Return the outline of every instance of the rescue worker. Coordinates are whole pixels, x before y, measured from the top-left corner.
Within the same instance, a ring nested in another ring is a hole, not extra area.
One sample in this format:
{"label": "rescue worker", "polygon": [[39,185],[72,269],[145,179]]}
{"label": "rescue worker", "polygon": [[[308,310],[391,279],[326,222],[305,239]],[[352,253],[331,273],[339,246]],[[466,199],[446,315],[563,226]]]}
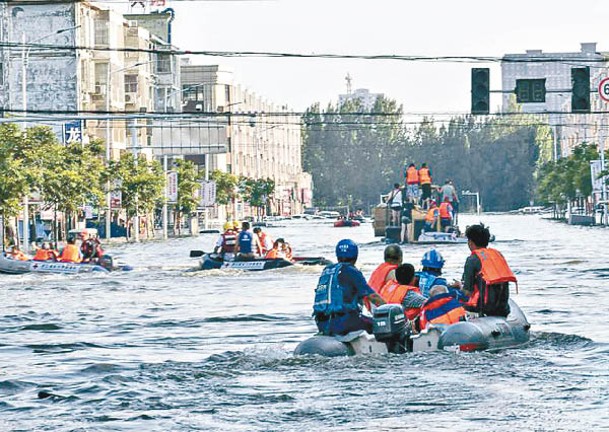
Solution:
{"label": "rescue worker", "polygon": [[425,219],[425,224],[424,229],[428,232],[437,230],[437,225],[439,222],[439,210],[435,201],[433,199],[430,204],[430,208],[427,212]]}
{"label": "rescue worker", "polygon": [[230,261],[234,259],[237,239],[237,233],[232,226],[234,226],[233,222],[227,221],[223,226],[224,231],[220,236],[217,241],[214,249],[214,253],[222,255],[223,260]]}
{"label": "rescue worker", "polygon": [[249,231],[250,227],[250,222],[244,221],[241,225],[241,230],[237,236],[237,240],[236,249],[238,259],[246,260],[250,260],[255,258],[255,254],[254,252],[258,242],[258,237],[253,235],[252,231]]}
{"label": "rescue worker", "polygon": [[419,288],[413,285],[415,278],[415,274],[414,267],[410,264],[406,263],[397,267],[395,271],[396,279],[388,281],[378,292],[385,302],[395,304],[400,304],[403,306],[406,318],[412,322],[419,314],[422,306],[428,298],[422,296]]}
{"label": "rescue worker", "polygon": [[82,255],[80,249],[76,245],[76,240],[74,236],[68,237],[68,242],[62,251],[58,259],[63,262],[67,262],[78,263],[82,262]]}
{"label": "rescue worker", "polygon": [[455,281],[454,286],[462,291],[471,298],[466,304],[466,309],[477,313],[482,316],[501,316],[505,317],[510,313],[509,302],[509,281],[517,284],[517,280],[502,254],[495,249],[487,248],[490,240],[490,231],[482,224],[477,224],[468,227],[465,232],[471,254],[466,261],[462,281]]}
{"label": "rescue worker", "polygon": [[432,183],[431,170],[427,167],[426,163],[423,163],[418,171],[419,182],[422,193],[421,194],[421,201],[423,208],[428,208],[431,197],[432,188],[431,187]]}
{"label": "rescue worker", "polygon": [[396,268],[402,263],[403,255],[401,248],[395,244],[391,244],[386,247],[384,251],[384,262],[379,265],[372,273],[368,281],[369,286],[375,290],[378,294],[380,290],[387,282],[396,278],[395,273]]}
{"label": "rescue worker", "polygon": [[406,196],[409,201],[416,203],[418,199],[419,193],[419,176],[418,171],[414,163],[411,163],[406,171]]}
{"label": "rescue worker", "polygon": [[44,242],[41,247],[37,249],[35,256],[33,258],[34,261],[57,261],[58,257],[57,251],[51,249],[49,243]]}
{"label": "rescue worker", "polygon": [[420,316],[419,325],[421,329],[425,329],[428,324],[445,324],[449,325],[461,321],[465,321],[466,312],[461,303],[454,298],[448,291],[447,287],[443,285],[434,285],[430,291],[430,298],[426,301],[422,307]]}
{"label": "rescue worker", "polygon": [[103,249],[101,247],[101,243],[98,237],[94,234],[88,234],[85,232],[83,232],[82,244],[81,244],[80,248],[83,258],[83,262],[98,262],[100,258],[104,255]]}
{"label": "rescue worker", "polygon": [[289,261],[293,261],[293,252],[290,244],[289,243],[284,241],[281,247],[281,252],[284,258]]}
{"label": "rescue worker", "polygon": [[402,191],[400,187],[399,183],[395,183],[394,188],[389,194],[387,200],[387,205],[390,207],[391,211],[390,223],[392,226],[396,226],[400,225],[400,218],[402,207]]}
{"label": "rescue worker", "polygon": [[11,250],[7,252],[7,258],[10,258],[14,260],[23,261],[27,261],[30,259],[25,253],[21,251],[18,245],[14,245]]}
{"label": "rescue worker", "polygon": [[256,245],[256,255],[259,256],[264,257],[271,247],[270,237],[266,233],[262,231],[261,227],[254,227],[253,231],[254,235],[258,237],[258,242]]}
{"label": "rescue worker", "polygon": [[266,253],[265,258],[268,259],[278,259],[283,258],[282,254],[284,253],[282,252],[284,240],[283,238],[279,238],[273,243],[273,247]]}
{"label": "rescue worker", "polygon": [[447,286],[448,284],[445,278],[441,277],[442,273],[442,269],[445,263],[443,256],[436,249],[432,249],[424,253],[421,261],[422,271],[415,273],[418,280],[417,284],[423,296],[428,297],[430,296],[429,292],[432,286],[437,285],[442,285]]}
{"label": "rescue worker", "polygon": [[367,284],[363,275],[354,265],[358,257],[358,245],[350,239],[343,239],[336,244],[336,255],[338,263],[326,267],[320,277],[315,292],[315,298],[313,308],[313,313],[319,332],[324,335],[343,335],[355,330],[364,330],[371,334],[372,330],[372,319],[361,314],[364,298],[376,306],[384,304],[383,299]]}
{"label": "rescue worker", "polygon": [[439,205],[439,214],[441,226],[445,232],[446,230],[452,226],[453,214],[453,208],[448,198],[445,198],[443,202]]}

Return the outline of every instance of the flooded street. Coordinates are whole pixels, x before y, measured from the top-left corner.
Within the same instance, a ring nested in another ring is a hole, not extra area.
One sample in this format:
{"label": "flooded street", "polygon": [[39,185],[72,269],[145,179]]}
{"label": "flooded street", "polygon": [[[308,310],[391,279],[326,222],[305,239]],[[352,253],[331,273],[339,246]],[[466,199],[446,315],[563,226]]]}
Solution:
{"label": "flooded street", "polygon": [[[47,275],[0,275],[0,430],[105,431],[115,430],[152,431],[186,430],[235,431],[503,430],[598,430],[609,427],[609,333],[604,322],[609,313],[609,265],[606,252],[609,229],[570,226],[533,216],[507,215],[460,215],[460,227],[483,221],[498,240],[492,245],[502,252],[519,279],[520,295],[512,294],[532,325],[532,338],[526,346],[494,353],[427,353],[329,358],[292,356],[294,346],[317,331],[311,316],[314,288],[322,267],[293,267],[265,272],[193,271],[198,261],[188,256],[191,249],[211,251],[217,236],[210,233],[193,238],[119,246],[108,251],[136,268],[132,272],[75,276]],[[334,245],[342,238],[352,238],[361,245],[358,266],[367,277],[382,260],[384,245],[374,235],[370,223],[354,228],[333,228],[331,223],[289,221],[267,230],[274,238],[283,237],[292,244],[297,255],[334,257]],[[460,276],[468,251],[466,244],[437,246],[446,261],[444,273],[449,281]],[[422,255],[430,246],[403,245],[404,259],[419,268]],[[40,390],[57,395],[39,400]]]}

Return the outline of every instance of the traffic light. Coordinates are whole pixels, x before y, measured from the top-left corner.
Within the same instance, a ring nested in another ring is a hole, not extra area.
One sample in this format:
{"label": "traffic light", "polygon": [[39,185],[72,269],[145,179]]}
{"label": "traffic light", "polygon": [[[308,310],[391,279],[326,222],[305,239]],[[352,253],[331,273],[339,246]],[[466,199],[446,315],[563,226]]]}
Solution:
{"label": "traffic light", "polygon": [[517,79],[516,82],[516,90],[515,88],[517,103],[544,103],[546,99],[546,91],[545,84],[546,78],[542,79]]}
{"label": "traffic light", "polygon": [[490,99],[489,101],[490,85],[489,80],[490,72],[490,68],[472,68],[471,85],[471,113],[475,115],[478,114],[489,114]]}
{"label": "traffic light", "polygon": [[583,67],[581,68],[571,68],[572,95],[571,96],[571,111],[574,113],[590,113],[590,71],[589,67]]}

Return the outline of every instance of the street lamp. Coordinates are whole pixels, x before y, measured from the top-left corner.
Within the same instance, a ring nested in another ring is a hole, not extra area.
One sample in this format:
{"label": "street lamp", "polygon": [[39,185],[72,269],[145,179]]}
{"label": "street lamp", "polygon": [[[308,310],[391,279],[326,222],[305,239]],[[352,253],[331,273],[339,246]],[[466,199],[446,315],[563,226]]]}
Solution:
{"label": "street lamp", "polygon": [[[130,69],[149,64],[154,62],[154,60],[146,62],[139,62],[112,72],[111,69],[111,62],[108,60],[106,83],[106,115],[110,116],[111,103],[110,99],[111,95],[111,82],[112,74],[124,71]],[[111,202],[110,180],[108,180],[107,187],[106,201],[107,206],[106,219],[106,239],[111,239],[111,219],[112,215]],[[106,121],[106,163],[108,166],[111,159],[111,120],[109,116]]]}
{"label": "street lamp", "polygon": [[[23,127],[24,132],[27,131],[27,65],[31,47],[26,47],[26,32],[22,30],[22,103],[24,120]],[[26,193],[23,202],[24,209],[23,226],[24,252],[29,252],[29,200],[28,193]],[[80,27],[80,25],[74,26],[58,30],[38,38],[30,42],[30,44],[40,41],[49,37],[69,31]]]}

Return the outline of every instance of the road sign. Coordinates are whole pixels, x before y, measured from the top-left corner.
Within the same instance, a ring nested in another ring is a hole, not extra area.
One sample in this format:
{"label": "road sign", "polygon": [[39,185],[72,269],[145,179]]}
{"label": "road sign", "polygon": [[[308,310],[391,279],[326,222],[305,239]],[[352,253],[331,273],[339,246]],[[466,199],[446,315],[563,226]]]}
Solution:
{"label": "road sign", "polygon": [[600,81],[598,89],[599,95],[604,101],[609,102],[609,77],[605,77]]}
{"label": "road sign", "polygon": [[70,144],[75,142],[82,143],[82,135],[83,129],[81,120],[75,120],[77,121],[68,122],[64,123],[64,140],[63,138],[64,144]]}
{"label": "road sign", "polygon": [[115,190],[110,192],[110,203],[111,209],[120,209],[122,205],[122,192],[119,190]]}

